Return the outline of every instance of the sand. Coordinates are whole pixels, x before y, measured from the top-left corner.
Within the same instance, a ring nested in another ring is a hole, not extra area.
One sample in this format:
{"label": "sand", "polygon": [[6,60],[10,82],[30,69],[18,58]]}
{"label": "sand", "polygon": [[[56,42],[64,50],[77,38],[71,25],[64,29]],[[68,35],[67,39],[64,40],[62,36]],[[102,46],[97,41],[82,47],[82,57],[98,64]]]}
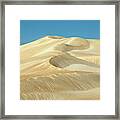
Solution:
{"label": "sand", "polygon": [[65,38],[61,36],[47,36],[42,38],[26,44],[20,46],[20,98],[23,100],[99,100],[100,98],[100,45],[100,41],[95,39],[85,39],[76,37],[66,38]]}

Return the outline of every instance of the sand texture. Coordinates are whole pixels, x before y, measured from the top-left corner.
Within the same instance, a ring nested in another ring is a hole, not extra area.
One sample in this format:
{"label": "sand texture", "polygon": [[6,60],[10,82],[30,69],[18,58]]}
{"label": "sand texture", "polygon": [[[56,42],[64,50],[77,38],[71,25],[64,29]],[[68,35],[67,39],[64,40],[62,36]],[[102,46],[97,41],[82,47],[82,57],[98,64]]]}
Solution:
{"label": "sand texture", "polygon": [[95,39],[85,39],[77,37],[63,38],[65,37],[57,36],[47,36],[42,38],[26,44],[20,46],[20,98],[23,100],[96,100],[100,99],[100,41]]}

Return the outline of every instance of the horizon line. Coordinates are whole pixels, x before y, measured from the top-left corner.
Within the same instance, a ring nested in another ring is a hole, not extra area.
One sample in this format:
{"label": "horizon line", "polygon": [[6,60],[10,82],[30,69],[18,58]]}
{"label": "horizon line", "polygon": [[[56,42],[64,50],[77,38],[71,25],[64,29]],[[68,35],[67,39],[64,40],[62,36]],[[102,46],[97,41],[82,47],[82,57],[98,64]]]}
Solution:
{"label": "horizon line", "polygon": [[[70,38],[70,37],[79,37],[79,38],[83,38],[83,39],[97,39],[97,40],[100,40],[100,38],[88,38],[88,37],[82,37],[82,36],[67,36],[67,37],[65,37],[61,35],[54,35],[54,36],[60,36],[65,38]],[[39,37],[35,39],[32,39],[31,41],[25,43],[22,43],[20,42],[20,45],[24,45],[30,43],[37,40],[46,37],[46,36],[53,36],[53,35],[47,35],[42,37]],[[21,41],[21,40],[20,41]]]}

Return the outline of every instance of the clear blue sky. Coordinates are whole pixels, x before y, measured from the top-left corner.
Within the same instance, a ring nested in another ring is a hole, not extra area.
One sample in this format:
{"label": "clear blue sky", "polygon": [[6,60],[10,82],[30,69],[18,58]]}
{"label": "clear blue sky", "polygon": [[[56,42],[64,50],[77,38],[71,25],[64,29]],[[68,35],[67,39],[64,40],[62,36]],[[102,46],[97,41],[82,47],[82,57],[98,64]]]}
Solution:
{"label": "clear blue sky", "polygon": [[100,39],[100,21],[98,20],[21,20],[20,23],[20,43],[21,45],[38,39],[48,35],[55,36],[74,37],[78,37],[89,38],[93,38]]}

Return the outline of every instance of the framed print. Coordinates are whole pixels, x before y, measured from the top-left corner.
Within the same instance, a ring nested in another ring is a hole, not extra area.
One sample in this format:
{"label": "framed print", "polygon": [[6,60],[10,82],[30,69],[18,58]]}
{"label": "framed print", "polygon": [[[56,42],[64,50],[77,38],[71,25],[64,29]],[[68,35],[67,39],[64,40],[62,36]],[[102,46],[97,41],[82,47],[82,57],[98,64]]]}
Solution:
{"label": "framed print", "polygon": [[102,1],[72,1],[67,1],[3,1],[1,3],[1,55],[1,118],[4,119],[119,119],[119,1],[110,0]]}

